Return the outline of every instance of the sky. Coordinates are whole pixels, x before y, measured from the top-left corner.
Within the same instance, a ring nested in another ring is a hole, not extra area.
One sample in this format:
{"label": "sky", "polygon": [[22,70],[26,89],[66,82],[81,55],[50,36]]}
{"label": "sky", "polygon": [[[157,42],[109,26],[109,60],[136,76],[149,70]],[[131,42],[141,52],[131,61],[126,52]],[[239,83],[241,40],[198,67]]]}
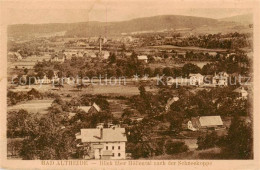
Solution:
{"label": "sky", "polygon": [[218,19],[238,15],[252,13],[252,8],[247,8],[246,5],[236,4],[233,3],[224,8],[220,3],[210,4],[192,2],[188,0],[175,1],[161,0],[153,1],[155,0],[116,0],[89,0],[87,1],[36,1],[28,1],[6,2],[4,10],[4,19],[7,24],[24,24],[59,23],[85,22],[88,21],[108,21],[106,22],[129,20],[134,18],[145,17],[160,15],[180,15],[204,17]]}

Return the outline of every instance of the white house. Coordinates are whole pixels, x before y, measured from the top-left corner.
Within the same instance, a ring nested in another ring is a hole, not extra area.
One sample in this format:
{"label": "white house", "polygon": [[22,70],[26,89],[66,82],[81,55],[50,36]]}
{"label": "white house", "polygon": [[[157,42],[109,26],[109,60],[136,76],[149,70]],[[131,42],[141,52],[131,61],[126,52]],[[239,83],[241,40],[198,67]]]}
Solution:
{"label": "white house", "polygon": [[125,128],[120,128],[113,126],[109,128],[105,128],[101,125],[96,128],[90,129],[81,129],[80,133],[76,133],[76,139],[80,139],[80,144],[77,145],[77,147],[83,147],[85,151],[86,154],[82,155],[84,159],[126,159],[125,148],[125,147],[127,140],[125,132]]}
{"label": "white house", "polygon": [[198,86],[204,84],[204,76],[199,73],[195,74],[189,74],[190,81],[190,85],[194,85]]}
{"label": "white house", "polygon": [[51,82],[51,81],[45,74],[44,76],[41,80],[40,78],[35,79],[35,84],[50,84]]}
{"label": "white house", "polygon": [[219,128],[223,128],[223,122],[220,116],[203,116],[199,117],[194,117],[190,119],[192,120],[188,121],[187,126],[189,130],[195,131],[203,129],[213,128],[215,129]]}
{"label": "white house", "polygon": [[241,99],[246,100],[248,96],[248,92],[243,88],[245,87],[240,87],[236,89],[232,92],[238,93],[238,99]]}
{"label": "white house", "polygon": [[139,59],[137,60],[147,63],[148,61],[148,57],[145,55],[140,55],[136,57]]}
{"label": "white house", "polygon": [[212,84],[216,86],[227,86],[228,84],[228,77],[229,77],[227,73],[225,72],[220,72],[217,74],[215,73],[214,77],[212,79]]}

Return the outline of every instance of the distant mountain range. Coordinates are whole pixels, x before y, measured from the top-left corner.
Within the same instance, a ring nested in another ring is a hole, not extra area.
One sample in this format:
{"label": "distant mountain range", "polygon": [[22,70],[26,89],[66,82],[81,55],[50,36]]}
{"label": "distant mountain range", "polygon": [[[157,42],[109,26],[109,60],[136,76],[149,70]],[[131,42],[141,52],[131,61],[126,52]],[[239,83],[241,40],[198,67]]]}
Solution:
{"label": "distant mountain range", "polygon": [[219,20],[208,18],[188,16],[174,15],[161,15],[163,16],[158,16],[139,18],[126,21],[114,22],[96,22],[96,21],[76,23],[61,23],[39,24],[30,24],[8,25],[8,36],[24,36],[28,35],[49,33],[60,32],[64,32],[65,30],[67,36],[88,36],[111,35],[118,35],[122,33],[129,33],[147,31],[155,31],[175,29],[182,29],[187,28],[194,29],[202,27],[213,27],[225,24],[227,22],[235,22],[239,21],[240,23],[246,21],[251,21],[246,19],[248,17],[238,16],[234,17],[226,18]]}

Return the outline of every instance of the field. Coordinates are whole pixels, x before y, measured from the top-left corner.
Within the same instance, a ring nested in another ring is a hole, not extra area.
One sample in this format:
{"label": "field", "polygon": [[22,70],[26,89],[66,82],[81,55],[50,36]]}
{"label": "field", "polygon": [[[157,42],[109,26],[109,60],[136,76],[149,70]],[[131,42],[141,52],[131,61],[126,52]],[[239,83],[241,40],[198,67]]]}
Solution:
{"label": "field", "polygon": [[13,106],[10,106],[8,107],[8,111],[17,111],[21,109],[24,109],[31,113],[39,113],[43,114],[47,113],[48,106],[49,107],[50,107],[53,100],[32,100],[30,101],[26,101],[28,102],[18,104]]}
{"label": "field", "polygon": [[159,63],[153,63],[148,65],[153,69],[160,67],[162,68],[167,67],[183,67],[184,64],[191,63],[196,65],[201,68],[205,65],[211,62],[205,61],[186,61],[182,63],[178,63],[174,61],[170,60],[165,61],[167,62]]}
{"label": "field", "polygon": [[193,46],[187,47],[182,47],[171,45],[163,45],[159,46],[149,46],[149,48],[162,49],[167,49],[182,50],[191,50],[198,51],[213,52],[222,52],[227,50],[221,49],[211,49],[196,47],[191,47]]}
{"label": "field", "polygon": [[[94,95],[123,96],[130,96],[139,94],[138,85],[139,87],[138,83],[135,85],[91,85],[85,88],[79,89],[76,88],[71,85],[64,84],[64,88],[53,88],[51,84],[45,85],[39,85],[23,86],[19,86],[15,87],[11,90],[15,92],[24,91],[29,91],[33,88],[41,92],[54,92],[60,94],[66,94],[75,95],[87,94]],[[152,92],[154,92],[158,90],[156,88],[152,89],[147,87],[146,90]]]}

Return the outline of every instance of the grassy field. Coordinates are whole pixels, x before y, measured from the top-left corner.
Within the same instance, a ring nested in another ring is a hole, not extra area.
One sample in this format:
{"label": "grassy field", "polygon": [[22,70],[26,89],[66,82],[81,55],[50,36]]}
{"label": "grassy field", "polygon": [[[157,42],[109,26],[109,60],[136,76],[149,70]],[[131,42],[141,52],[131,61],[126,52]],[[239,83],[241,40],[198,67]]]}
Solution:
{"label": "grassy field", "polygon": [[153,69],[157,68],[172,67],[174,68],[179,67],[183,67],[184,64],[191,63],[196,65],[201,68],[205,65],[211,62],[203,61],[186,61],[182,63],[176,63],[175,61],[167,60],[166,62],[156,63],[149,63],[149,67],[151,67]]}
{"label": "grassy field", "polygon": [[221,152],[221,149],[219,148],[209,148],[211,149],[201,150],[196,150],[182,153],[171,155],[165,154],[158,156],[150,157],[146,159],[157,160],[176,160],[180,159],[180,160],[184,159],[188,160],[195,159],[211,159],[215,157],[215,156]]}
{"label": "grassy field", "polygon": [[[138,84],[134,85],[92,85],[85,88],[79,89],[75,88],[72,86],[66,84],[65,83],[64,88],[57,89],[59,88],[53,88],[51,84],[47,85],[39,85],[23,86],[19,86],[12,89],[11,90],[15,92],[24,91],[29,91],[33,88],[41,92],[53,92],[59,94],[63,94],[78,95],[76,96],[83,94],[100,95],[125,96],[130,96],[139,94],[138,86],[140,86]],[[146,87],[146,90],[152,92],[156,92],[157,90],[156,88],[150,89],[152,88]]]}
{"label": "grassy field", "polygon": [[50,107],[53,100],[32,100],[30,101],[26,101],[28,102],[18,104],[13,106],[10,106],[6,109],[9,111],[17,111],[21,109],[24,109],[31,113],[38,113],[36,112],[43,114],[47,113],[48,106],[49,107]]}

